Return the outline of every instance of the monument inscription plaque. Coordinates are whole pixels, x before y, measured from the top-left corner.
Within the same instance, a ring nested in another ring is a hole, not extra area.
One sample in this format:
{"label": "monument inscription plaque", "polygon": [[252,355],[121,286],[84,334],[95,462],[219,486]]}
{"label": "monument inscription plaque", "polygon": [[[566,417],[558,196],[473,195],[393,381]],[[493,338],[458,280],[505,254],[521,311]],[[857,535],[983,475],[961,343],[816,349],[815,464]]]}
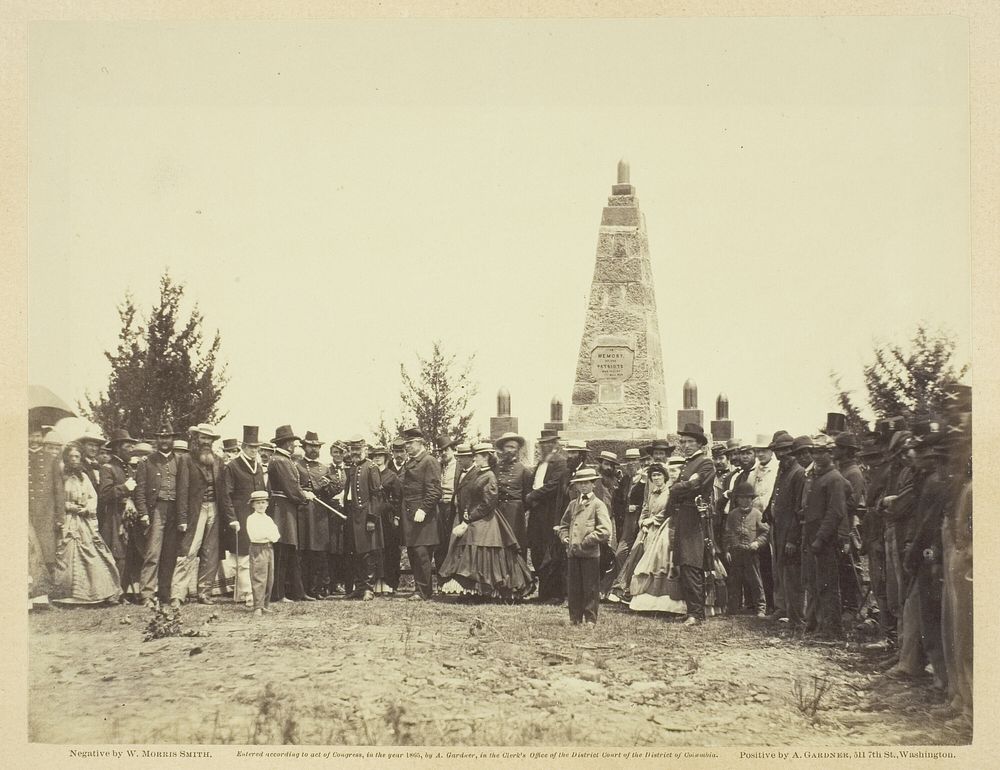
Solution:
{"label": "monument inscription plaque", "polygon": [[629,340],[618,337],[601,336],[596,339],[595,346],[591,352],[591,368],[593,378],[597,381],[625,381],[632,377],[635,357],[634,346]]}

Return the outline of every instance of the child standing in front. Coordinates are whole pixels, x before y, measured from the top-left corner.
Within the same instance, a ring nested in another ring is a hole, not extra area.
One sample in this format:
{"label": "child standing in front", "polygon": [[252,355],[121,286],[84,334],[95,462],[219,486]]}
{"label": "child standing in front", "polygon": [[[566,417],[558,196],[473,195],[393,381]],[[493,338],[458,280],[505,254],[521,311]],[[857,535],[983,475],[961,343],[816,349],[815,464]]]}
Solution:
{"label": "child standing in front", "polygon": [[736,614],[740,608],[741,592],[758,617],[765,617],[765,601],[757,551],[768,544],[769,528],[763,521],[762,512],[752,504],[756,495],[753,485],[744,481],[736,485],[732,497],[734,504],[727,516],[724,531],[724,550],[728,571],[727,587],[728,599],[728,614]]}
{"label": "child standing in front", "polygon": [[596,624],[599,603],[600,553],[601,544],[609,541],[612,529],[611,521],[607,507],[592,491],[599,476],[593,468],[583,467],[572,476],[571,485],[576,496],[568,505],[563,515],[559,528],[559,537],[567,547],[567,600],[571,623],[575,625],[585,622]]}
{"label": "child standing in front", "polygon": [[246,521],[247,533],[249,541],[250,575],[254,616],[259,617],[265,612],[271,612],[269,605],[274,576],[272,544],[280,539],[280,533],[273,519],[266,514],[269,496],[265,490],[251,492],[250,499],[252,510]]}

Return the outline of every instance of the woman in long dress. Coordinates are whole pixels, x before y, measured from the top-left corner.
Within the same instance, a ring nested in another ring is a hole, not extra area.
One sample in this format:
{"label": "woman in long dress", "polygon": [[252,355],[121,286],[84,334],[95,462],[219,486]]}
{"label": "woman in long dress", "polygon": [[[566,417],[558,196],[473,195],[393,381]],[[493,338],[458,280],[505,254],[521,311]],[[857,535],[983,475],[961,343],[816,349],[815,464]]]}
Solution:
{"label": "woman in long dress", "polygon": [[63,482],[65,494],[64,510],[65,518],[61,525],[62,535],[56,557],[52,596],[53,600],[66,604],[83,604],[116,603],[121,593],[120,577],[111,552],[98,533],[97,504],[97,493],[83,468],[80,446],[69,443],[63,451]]}
{"label": "woman in long dress", "polygon": [[448,553],[440,569],[441,579],[446,581],[441,588],[441,594],[475,596],[507,600],[520,599],[530,594],[534,586],[534,578],[520,550],[518,542],[510,525],[497,511],[498,486],[490,461],[495,462],[492,443],[478,443],[473,447],[474,465],[460,481],[457,494],[459,523],[454,529]]}
{"label": "woman in long dress", "polygon": [[678,570],[673,566],[672,525],[666,514],[666,505],[669,495],[668,487],[678,476],[684,458],[670,458],[667,467],[667,484],[663,483],[661,474],[652,472],[651,465],[649,476],[651,485],[649,499],[640,522],[640,527],[646,531],[644,553],[635,566],[630,585],[631,600],[628,608],[638,611],[666,612],[684,615],[687,610],[679,580]]}

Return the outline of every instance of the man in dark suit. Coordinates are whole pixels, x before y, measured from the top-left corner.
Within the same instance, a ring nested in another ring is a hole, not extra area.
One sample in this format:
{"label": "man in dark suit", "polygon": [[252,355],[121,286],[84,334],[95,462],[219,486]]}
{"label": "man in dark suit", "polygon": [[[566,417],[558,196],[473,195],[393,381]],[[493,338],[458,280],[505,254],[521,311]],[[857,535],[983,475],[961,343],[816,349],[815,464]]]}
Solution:
{"label": "man in dark suit", "polygon": [[126,429],[115,430],[108,443],[110,458],[101,466],[98,493],[98,512],[99,532],[111,551],[122,580],[123,602],[130,582],[126,573],[126,561],[127,547],[126,532],[131,523],[127,514],[131,511],[133,519],[135,511],[133,495],[136,485],[128,459],[135,442]]}
{"label": "man in dark suit", "polygon": [[199,603],[212,604],[210,593],[219,571],[220,557],[219,519],[230,522],[229,527],[235,531],[240,527],[232,511],[227,510],[231,504],[222,475],[224,466],[222,460],[212,451],[212,443],[220,437],[209,424],[201,424],[192,429],[196,442],[190,455],[181,461],[187,466],[187,472],[183,474],[177,492],[177,515],[180,538],[177,561],[171,585],[171,605],[177,607],[187,596],[191,579],[197,570],[197,598]]}
{"label": "man in dark suit", "polygon": [[176,434],[168,423],[163,423],[156,434],[156,450],[138,464],[136,471],[136,505],[142,525],[147,527],[145,555],[140,575],[140,595],[146,606],[155,606],[154,594],[158,593],[161,600],[169,601],[177,548],[178,532],[177,503],[179,487],[186,487],[187,462],[181,462],[171,448]]}
{"label": "man in dark suit", "polygon": [[389,450],[383,446],[374,446],[369,451],[369,455],[379,472],[382,496],[378,506],[382,525],[383,542],[382,559],[382,578],[376,581],[375,595],[391,596],[398,589],[400,570],[400,548],[399,515],[401,500],[401,484],[397,475],[388,464]]}
{"label": "man in dark suit", "polygon": [[297,551],[299,547],[298,508],[314,500],[314,492],[302,489],[300,471],[291,455],[301,444],[290,425],[277,427],[273,441],[277,448],[268,468],[268,485],[271,505],[269,513],[277,525],[280,535],[280,541],[274,544],[274,577],[271,601],[275,602],[288,601],[314,601],[315,599],[306,593],[303,585],[301,567]]}
{"label": "man in dark suit", "polygon": [[569,480],[566,457],[560,452],[557,436],[543,436],[538,439],[539,455],[540,460],[534,471],[531,490],[526,496],[525,502],[528,509],[527,539],[531,562],[539,582],[538,597],[539,601],[552,600],[561,603],[566,597],[565,548],[554,528],[559,525],[564,512]]}
{"label": "man in dark suit", "polygon": [[705,529],[706,523],[710,525],[710,516],[703,520],[701,506],[711,506],[715,472],[714,463],[705,450],[708,440],[700,425],[689,423],[679,432],[679,447],[686,460],[678,478],[670,488],[666,515],[673,518],[675,527],[674,564],[679,566],[681,587],[687,607],[687,616],[683,624],[689,627],[704,621],[706,538],[710,536]]}
{"label": "man in dark suit", "polygon": [[229,463],[223,462],[222,483],[226,500],[221,512],[226,519],[226,527],[222,528],[223,549],[233,555],[235,565],[234,592],[233,597],[235,602],[245,602],[252,607],[252,593],[250,581],[249,552],[250,541],[246,529],[247,519],[252,512],[251,493],[266,490],[266,482],[260,453],[259,426],[244,426],[240,454]]}
{"label": "man in dark suit", "polygon": [[403,531],[403,542],[406,547],[416,588],[413,599],[429,599],[433,594],[431,563],[431,551],[439,542],[437,523],[437,504],[441,497],[441,471],[439,463],[428,453],[424,434],[417,428],[404,430],[402,435],[409,458],[403,467],[401,516]]}

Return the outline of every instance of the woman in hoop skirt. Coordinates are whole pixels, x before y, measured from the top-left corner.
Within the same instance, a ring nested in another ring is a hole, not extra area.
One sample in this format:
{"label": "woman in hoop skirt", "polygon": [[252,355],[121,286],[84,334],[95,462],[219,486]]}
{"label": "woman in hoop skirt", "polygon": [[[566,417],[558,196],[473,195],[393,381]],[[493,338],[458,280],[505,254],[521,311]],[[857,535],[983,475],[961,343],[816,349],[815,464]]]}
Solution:
{"label": "woman in hoop skirt", "polygon": [[[649,501],[640,521],[640,526],[645,533],[645,546],[644,553],[635,567],[630,586],[631,600],[628,607],[635,611],[664,612],[685,615],[687,610],[679,580],[678,570],[673,568],[672,559],[673,549],[671,520],[666,517],[666,505],[669,494],[667,487],[661,486],[662,466],[651,466],[648,470],[651,486]],[[668,487],[678,476],[685,459],[672,457],[668,461],[666,471]]]}
{"label": "woman in hoop skirt", "polygon": [[515,535],[506,520],[497,513],[498,489],[496,478],[491,466],[495,461],[492,443],[478,443],[473,447],[474,463],[458,482],[456,493],[459,523],[454,529],[448,554],[439,571],[444,583],[439,591],[446,595],[460,595],[509,600],[521,599],[530,593],[534,586],[533,577],[520,551]]}

